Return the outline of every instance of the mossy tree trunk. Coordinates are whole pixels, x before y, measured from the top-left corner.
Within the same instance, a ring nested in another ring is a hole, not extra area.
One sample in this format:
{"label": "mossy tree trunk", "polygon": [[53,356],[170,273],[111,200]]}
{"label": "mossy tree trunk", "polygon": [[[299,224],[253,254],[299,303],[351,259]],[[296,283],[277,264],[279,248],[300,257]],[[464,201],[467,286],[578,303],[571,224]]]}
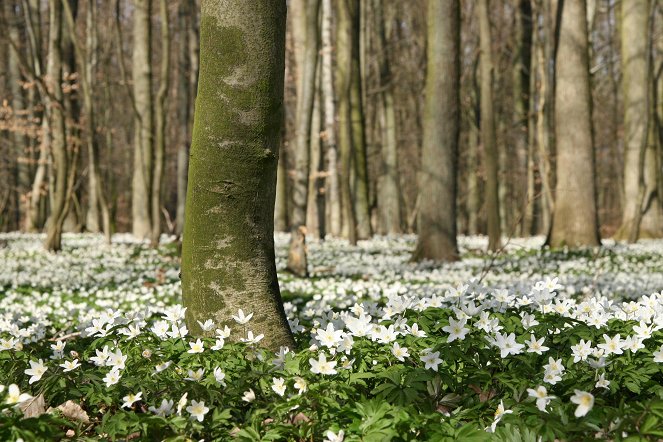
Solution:
{"label": "mossy tree trunk", "polygon": [[308,273],[305,241],[306,235],[306,219],[309,184],[311,132],[311,125],[316,85],[315,78],[318,50],[318,22],[319,0],[293,0],[292,7],[297,6],[301,13],[295,18],[303,22],[298,24],[297,28],[303,31],[305,37],[295,49],[301,53],[296,57],[301,65],[297,66],[299,82],[296,115],[296,129],[294,148],[291,153],[294,157],[294,166],[292,188],[291,238],[287,266],[288,270],[299,276],[306,277]]}
{"label": "mossy tree trunk", "polygon": [[427,11],[427,62],[423,127],[423,148],[419,184],[418,241],[412,260],[430,259],[437,261],[453,261],[458,259],[458,250],[456,238],[456,205],[458,141],[460,125],[460,2],[456,0],[441,2],[437,0],[428,0]]}
{"label": "mossy tree trunk", "polygon": [[554,207],[551,232],[547,242],[554,247],[567,246],[572,247],[601,245],[598,230],[598,217],[596,205],[595,164],[591,118],[591,97],[589,71],[587,21],[585,0],[576,0],[559,3],[562,10],[556,64],[555,111],[555,132],[557,159],[556,169],[557,173]]}
{"label": "mossy tree trunk", "polygon": [[498,158],[493,101],[494,68],[492,60],[492,51],[491,46],[492,42],[489,17],[489,9],[488,0],[478,0],[477,9],[480,31],[480,62],[481,116],[480,120],[481,130],[481,142],[484,148],[484,161],[486,177],[485,196],[485,204],[489,242],[488,249],[494,252],[501,247],[500,202],[498,185]]}
{"label": "mossy tree trunk", "polygon": [[152,226],[150,196],[151,196],[154,146],[154,114],[152,84],[152,55],[151,37],[152,31],[151,22],[152,0],[137,0],[134,2],[132,71],[133,81],[133,95],[135,102],[136,117],[134,124],[134,168],[132,180],[132,229],[133,235],[139,238],[150,238],[152,231]]}
{"label": "mossy tree trunk", "polygon": [[[256,334],[265,334],[263,344],[272,349],[287,346],[293,349],[294,343],[281,301],[275,265],[273,226],[279,139],[282,117],[285,52],[286,0],[203,0],[201,7],[200,46],[200,72],[190,159],[182,256],[182,288],[188,328],[195,334],[205,334],[197,322],[212,319],[218,326],[235,325],[231,317],[239,308],[255,316],[247,326]],[[236,330],[232,337],[240,338]]]}

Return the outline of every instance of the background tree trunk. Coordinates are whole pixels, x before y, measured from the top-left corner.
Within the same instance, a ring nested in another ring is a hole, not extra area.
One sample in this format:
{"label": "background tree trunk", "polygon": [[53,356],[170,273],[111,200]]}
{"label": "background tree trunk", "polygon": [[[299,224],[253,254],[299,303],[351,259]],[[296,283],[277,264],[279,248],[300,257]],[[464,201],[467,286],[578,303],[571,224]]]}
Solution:
{"label": "background tree trunk", "polygon": [[456,239],[456,178],[460,116],[460,3],[456,0],[441,2],[437,0],[428,0],[427,16],[428,30],[426,83],[425,89],[426,99],[424,107],[422,165],[419,181],[419,192],[420,202],[418,216],[418,224],[419,234],[413,260],[453,261],[458,259],[458,249]]}
{"label": "background tree trunk", "polygon": [[591,96],[589,76],[586,6],[585,0],[560,2],[562,10],[556,64],[555,109],[555,134],[557,154],[557,176],[552,228],[549,240],[550,245],[554,247],[568,246],[572,247],[600,245],[596,204],[595,169],[591,120]]}
{"label": "background tree trunk", "polygon": [[134,150],[134,171],[132,181],[132,229],[133,235],[139,238],[149,238],[152,231],[152,225],[150,197],[152,193],[153,158],[154,150],[154,122],[152,80],[151,14],[152,8],[152,0],[136,0],[134,4],[133,51],[133,94],[137,113],[135,121]]}
{"label": "background tree trunk", "polygon": [[319,0],[293,0],[292,7],[301,11],[294,19],[304,21],[296,27],[305,30],[301,45],[295,49],[302,52],[297,56],[298,62],[298,79],[299,83],[296,114],[296,134],[295,145],[293,151],[295,168],[293,172],[292,191],[293,210],[291,216],[291,238],[287,266],[288,270],[297,275],[303,277],[308,276],[306,249],[306,220],[310,164],[311,124],[316,85],[315,78],[318,50],[318,22]]}
{"label": "background tree trunk", "polygon": [[498,158],[493,103],[493,85],[494,69],[492,61],[491,36],[488,0],[478,0],[477,9],[480,31],[480,43],[481,51],[480,55],[481,89],[481,142],[484,148],[484,161],[486,177],[485,198],[485,204],[489,242],[488,249],[495,252],[501,245],[501,235],[498,180]]}
{"label": "background tree trunk", "polygon": [[286,0],[203,0],[201,8],[201,31],[199,93],[197,98],[186,205],[186,217],[182,256],[182,285],[187,324],[193,334],[204,334],[197,321],[213,320],[219,328],[225,324],[235,326],[231,317],[240,308],[255,315],[249,325],[254,334],[265,334],[263,344],[274,351],[283,346],[295,347],[282,305],[276,273],[273,236],[273,218],[284,78]]}

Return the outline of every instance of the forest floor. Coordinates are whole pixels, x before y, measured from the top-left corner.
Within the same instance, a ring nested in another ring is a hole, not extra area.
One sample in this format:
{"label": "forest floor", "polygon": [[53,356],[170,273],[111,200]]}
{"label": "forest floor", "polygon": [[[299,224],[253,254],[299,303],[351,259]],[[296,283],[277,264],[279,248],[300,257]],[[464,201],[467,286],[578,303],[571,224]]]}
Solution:
{"label": "forest floor", "polygon": [[192,339],[183,323],[177,245],[166,239],[157,251],[124,235],[116,235],[110,247],[97,235],[64,235],[64,251],[56,256],[42,251],[43,236],[12,233],[0,236],[0,440],[101,439],[172,440],[318,440],[341,441],[428,440],[502,440],[657,439],[663,435],[663,240],[626,245],[605,241],[604,247],[577,251],[541,249],[543,238],[511,239],[499,254],[485,255],[486,238],[461,237],[461,261],[441,266],[409,263],[415,236],[379,237],[352,247],[340,239],[309,243],[311,278],[302,280],[284,272],[288,235],[276,235],[277,264],[285,307],[298,347],[272,355],[260,349],[241,313],[231,328],[209,323],[204,327],[218,328],[216,339]]}

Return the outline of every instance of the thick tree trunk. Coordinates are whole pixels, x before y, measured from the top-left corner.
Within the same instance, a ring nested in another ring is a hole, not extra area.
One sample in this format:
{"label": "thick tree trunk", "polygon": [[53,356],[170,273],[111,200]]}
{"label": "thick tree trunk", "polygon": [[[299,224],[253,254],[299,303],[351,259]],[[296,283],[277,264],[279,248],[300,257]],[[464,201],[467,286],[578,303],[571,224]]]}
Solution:
{"label": "thick tree trunk", "polygon": [[332,7],[331,0],[322,0],[322,13],[321,36],[322,45],[321,64],[321,85],[324,103],[324,135],[323,139],[327,158],[326,199],[326,204],[329,209],[329,230],[332,235],[338,237],[341,233],[342,219],[338,167],[338,154],[336,137],[333,74],[332,63],[333,59],[332,24]]}
{"label": "thick tree trunk", "polygon": [[356,244],[357,238],[357,232],[355,222],[355,211],[350,180],[353,150],[350,92],[351,83],[352,45],[353,24],[346,2],[352,0],[343,0],[335,3],[336,7],[336,80],[335,84],[338,108],[338,142],[341,166],[339,173],[342,213],[342,234],[352,244]]}
{"label": "thick tree trunk", "polygon": [[[621,33],[622,85],[624,109],[624,206],[621,225],[614,237],[618,240],[624,240],[632,238],[636,240],[640,237],[657,237],[663,235],[663,220],[657,190],[656,156],[655,145],[647,141],[649,125],[654,123],[649,120],[650,113],[648,95],[650,82],[648,56],[649,1],[644,0],[637,2],[621,2]],[[644,163],[640,160],[644,154]]]}
{"label": "thick tree trunk", "polygon": [[377,30],[377,51],[379,55],[380,85],[382,91],[380,95],[382,144],[381,155],[382,168],[381,175],[378,179],[378,229],[381,234],[397,234],[403,231],[400,203],[401,202],[398,163],[397,128],[391,69],[387,40],[387,36],[391,27],[388,14],[385,18],[384,4],[378,0],[373,0]]}
{"label": "thick tree trunk", "polygon": [[486,175],[485,202],[488,235],[489,239],[488,250],[497,251],[501,245],[501,235],[498,180],[498,158],[493,103],[493,86],[494,70],[492,59],[491,42],[492,44],[489,16],[488,0],[479,0],[477,8],[480,31],[480,43],[481,51],[480,55],[481,89],[481,142],[484,148],[484,162]]}
{"label": "thick tree trunk", "polygon": [[456,0],[441,2],[437,0],[427,0],[427,62],[423,127],[424,136],[419,184],[418,241],[413,256],[413,260],[453,261],[458,259],[458,249],[456,239],[456,183],[458,144],[460,122],[460,2]]}
{"label": "thick tree trunk", "polygon": [[150,238],[152,231],[152,225],[150,197],[152,193],[152,180],[154,144],[154,117],[153,113],[151,23],[152,0],[135,0],[134,5],[133,48],[133,92],[137,114],[134,124],[134,168],[132,182],[132,229],[133,235],[139,238]]}
{"label": "thick tree trunk", "polygon": [[557,54],[555,100],[555,128],[557,155],[557,174],[555,200],[551,233],[549,239],[549,244],[554,247],[567,246],[571,247],[600,245],[596,204],[595,165],[591,119],[591,99],[588,56],[588,44],[585,0],[577,0],[560,3],[562,10]]}
{"label": "thick tree trunk", "polygon": [[297,57],[299,63],[297,67],[299,84],[297,101],[295,145],[291,153],[294,157],[294,165],[292,187],[292,195],[293,207],[291,221],[291,239],[287,266],[288,270],[297,275],[303,277],[308,275],[305,239],[306,231],[306,220],[310,163],[311,124],[315,92],[315,73],[317,61],[318,43],[318,22],[319,0],[294,0],[292,5],[301,12],[294,18],[304,22],[298,24],[299,33],[304,28],[305,39],[294,49],[301,52]]}
{"label": "thick tree trunk", "polygon": [[214,334],[202,330],[198,323],[211,318],[219,328],[226,324],[236,329],[234,337],[240,336],[232,317],[240,309],[255,316],[247,326],[255,335],[265,334],[262,344],[276,351],[281,346],[295,347],[281,301],[275,265],[273,230],[275,192],[284,81],[286,0],[203,0],[201,10],[201,56],[199,93],[197,97],[186,206],[186,218],[182,255],[182,288],[188,328],[195,334]]}

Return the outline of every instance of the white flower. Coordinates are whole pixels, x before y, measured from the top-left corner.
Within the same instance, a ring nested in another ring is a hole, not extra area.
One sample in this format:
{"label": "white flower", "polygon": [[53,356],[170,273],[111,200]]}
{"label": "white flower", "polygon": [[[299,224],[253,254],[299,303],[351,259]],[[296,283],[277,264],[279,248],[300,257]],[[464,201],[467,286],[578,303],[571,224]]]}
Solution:
{"label": "white flower", "polygon": [[604,355],[608,356],[611,354],[623,354],[622,347],[622,343],[620,338],[620,334],[617,334],[612,338],[603,333],[604,343],[596,345],[597,347],[604,350]]}
{"label": "white flower", "polygon": [[178,328],[177,324],[173,323],[171,326],[171,330],[167,332],[166,333],[167,336],[174,339],[177,338],[182,338],[186,336],[187,336],[188,332],[186,325],[182,325],[184,326]]}
{"label": "white flower", "polygon": [[242,399],[244,401],[249,403],[254,401],[256,398],[256,396],[253,390],[251,389],[247,390],[249,391],[244,392]]}
{"label": "white flower", "polygon": [[342,341],[343,337],[343,330],[335,330],[333,323],[329,322],[327,325],[326,329],[317,329],[316,333],[316,337],[321,344],[322,345],[330,348],[332,347],[336,347],[337,344]]}
{"label": "white flower", "polygon": [[185,392],[179,400],[177,406],[177,414],[180,415],[181,415],[182,410],[185,406],[187,403],[188,392]]}
{"label": "white flower", "polygon": [[653,361],[656,362],[660,363],[663,362],[663,345],[661,345],[661,346],[657,351],[653,352],[653,357],[654,355]]}
{"label": "white flower", "polygon": [[272,390],[276,392],[279,396],[283,396],[285,393],[286,389],[285,380],[282,378],[278,378],[274,377],[273,380]]}
{"label": "white flower", "polygon": [[419,327],[417,323],[413,323],[411,327],[409,327],[409,332],[412,336],[419,337],[426,337],[427,335],[423,330],[419,330]]}
{"label": "white flower", "polygon": [[200,401],[192,400],[191,405],[186,408],[187,412],[191,413],[191,419],[196,419],[200,422],[203,422],[204,416],[208,413],[210,409],[206,407],[204,401]]}
{"label": "white flower", "polygon": [[249,322],[253,316],[253,313],[251,313],[245,316],[245,315],[242,309],[239,309],[237,315],[232,315],[232,317],[239,325],[245,324]]}
{"label": "white flower", "polygon": [[116,367],[114,367],[102,380],[106,383],[106,387],[109,387],[118,383],[121,377],[120,370]]}
{"label": "white flower", "polygon": [[198,338],[196,342],[189,342],[190,348],[187,352],[192,354],[199,353],[203,353],[204,349],[204,345],[202,341]]}
{"label": "white flower", "polygon": [[241,341],[246,343],[250,345],[252,344],[256,344],[264,338],[264,334],[260,334],[254,337],[253,331],[249,330],[246,338],[241,338]]}
{"label": "white flower", "polygon": [[170,400],[163,399],[160,406],[157,408],[151,406],[147,409],[157,415],[164,417],[171,415],[173,411],[174,401]]}
{"label": "white flower", "polygon": [[438,367],[441,362],[442,364],[442,359],[439,358],[440,352],[432,352],[432,349],[425,349],[423,354],[420,359],[425,365],[425,369],[431,369],[438,372]]}
{"label": "white flower", "polygon": [[158,373],[162,372],[163,371],[169,367],[174,362],[170,361],[167,361],[161,364],[157,364],[155,367],[155,372]]}
{"label": "white flower", "polygon": [[215,351],[221,350],[224,347],[225,343],[224,338],[223,338],[220,337],[216,339],[215,345],[210,348]]}
{"label": "white flower", "polygon": [[538,353],[536,354],[542,355],[545,351],[549,350],[549,347],[543,345],[545,338],[541,338],[537,340],[532,333],[529,341],[525,341],[525,343],[528,347],[527,352]]}
{"label": "white flower", "polygon": [[123,355],[119,348],[114,352],[109,354],[106,364],[107,366],[111,366],[118,369],[125,369],[125,363],[127,359],[128,355]]}
{"label": "white flower", "polygon": [[515,355],[520,354],[525,346],[516,342],[514,332],[508,335],[497,332],[494,339],[487,337],[486,339],[490,342],[495,346],[499,347],[501,354],[501,358],[504,358],[511,354]]}
{"label": "white flower", "polygon": [[343,442],[344,440],[344,432],[343,430],[339,430],[338,434],[332,431],[333,430],[329,430],[325,433],[326,439],[325,438],[323,442]]}
{"label": "white flower", "polygon": [[608,389],[609,385],[610,385],[610,381],[605,379],[605,373],[602,373],[597,381],[595,385],[596,388],[603,388]]}
{"label": "white flower", "polygon": [[202,323],[199,321],[197,321],[197,322],[203,331],[208,331],[212,330],[215,326],[214,322],[210,319],[209,319]]}
{"label": "white flower", "polygon": [[204,368],[201,368],[195,371],[194,371],[190,369],[188,371],[188,377],[185,378],[185,380],[188,380],[197,382],[201,380],[203,376],[204,372]]}
{"label": "white flower", "polygon": [[63,352],[66,345],[66,342],[59,340],[54,344],[51,344],[51,349],[55,352]]}
{"label": "white flower", "polygon": [[315,374],[331,375],[337,373],[334,367],[336,366],[337,362],[335,361],[327,361],[325,353],[320,353],[318,359],[318,360],[312,358],[308,359],[311,366],[311,372]]}
{"label": "white flower", "polygon": [[227,385],[226,384],[224,380],[226,376],[224,372],[222,371],[220,367],[216,367],[213,372],[216,382],[225,387]]}
{"label": "white flower", "polygon": [[66,361],[58,366],[62,367],[64,372],[68,372],[74,370],[82,365],[78,362],[78,359],[74,359],[73,361]]}
{"label": "white flower", "polygon": [[528,395],[532,397],[536,398],[536,403],[538,410],[546,412],[545,408],[549,403],[555,396],[548,396],[547,389],[543,386],[539,386],[535,389],[527,389]]}
{"label": "white flower", "polygon": [[400,345],[396,342],[395,342],[392,348],[392,353],[399,361],[404,362],[405,358],[410,356],[409,352],[407,347],[400,347]]}
{"label": "white flower", "polygon": [[496,428],[497,423],[499,422],[504,415],[509,414],[514,412],[511,410],[506,410],[504,407],[503,400],[501,400],[494,414],[494,420],[488,430],[488,432],[494,433]]}
{"label": "white flower", "polygon": [[581,417],[585,415],[593,408],[594,402],[594,397],[591,393],[579,390],[574,390],[575,393],[570,399],[572,403],[579,404],[574,413],[576,417]]}
{"label": "white flower", "polygon": [[565,370],[565,368],[562,363],[562,359],[561,358],[556,360],[554,358],[550,357],[549,358],[548,364],[544,365],[543,367],[546,371],[552,373],[558,374],[562,375]]}
{"label": "white flower", "polygon": [[216,329],[215,331],[218,338],[224,339],[229,338],[231,333],[231,329],[226,325],[223,330],[219,329]]}
{"label": "white flower", "polygon": [[141,400],[142,396],[142,392],[138,392],[137,394],[131,394],[131,393],[123,397],[123,398],[124,404],[123,402],[122,408],[131,408],[135,402]]}
{"label": "white flower", "polygon": [[26,393],[20,393],[19,387],[15,384],[11,384],[8,388],[8,394],[6,399],[6,403],[10,405],[15,404],[19,404],[23,402],[32,398],[32,396]]}
{"label": "white flower", "polygon": [[552,385],[554,385],[562,379],[559,373],[555,372],[546,371],[543,378],[544,382],[549,383]]}
{"label": "white flower", "polygon": [[571,346],[572,354],[574,358],[573,362],[576,363],[582,360],[582,361],[586,360],[591,353],[591,341],[586,341],[582,338],[579,343],[573,346]]}
{"label": "white flower", "polygon": [[27,375],[30,375],[31,377],[28,384],[32,384],[35,382],[39,381],[47,370],[42,359],[37,360],[39,361],[34,361],[30,360],[29,363],[31,367],[30,369],[27,369],[23,372]]}
{"label": "white flower", "polygon": [[95,350],[96,354],[96,356],[91,357],[90,360],[91,361],[97,366],[105,366],[108,358],[110,354],[109,355],[109,350],[108,346],[104,346],[103,350],[101,350],[101,351],[97,349]]}
{"label": "white flower", "polygon": [[447,339],[447,343],[453,342],[455,340],[464,340],[466,335],[469,331],[469,329],[465,327],[466,321],[465,319],[459,320],[449,317],[449,324],[441,329],[450,334]]}
{"label": "white flower", "polygon": [[298,390],[298,394],[301,394],[307,391],[307,386],[306,380],[300,377],[295,377],[294,387]]}

